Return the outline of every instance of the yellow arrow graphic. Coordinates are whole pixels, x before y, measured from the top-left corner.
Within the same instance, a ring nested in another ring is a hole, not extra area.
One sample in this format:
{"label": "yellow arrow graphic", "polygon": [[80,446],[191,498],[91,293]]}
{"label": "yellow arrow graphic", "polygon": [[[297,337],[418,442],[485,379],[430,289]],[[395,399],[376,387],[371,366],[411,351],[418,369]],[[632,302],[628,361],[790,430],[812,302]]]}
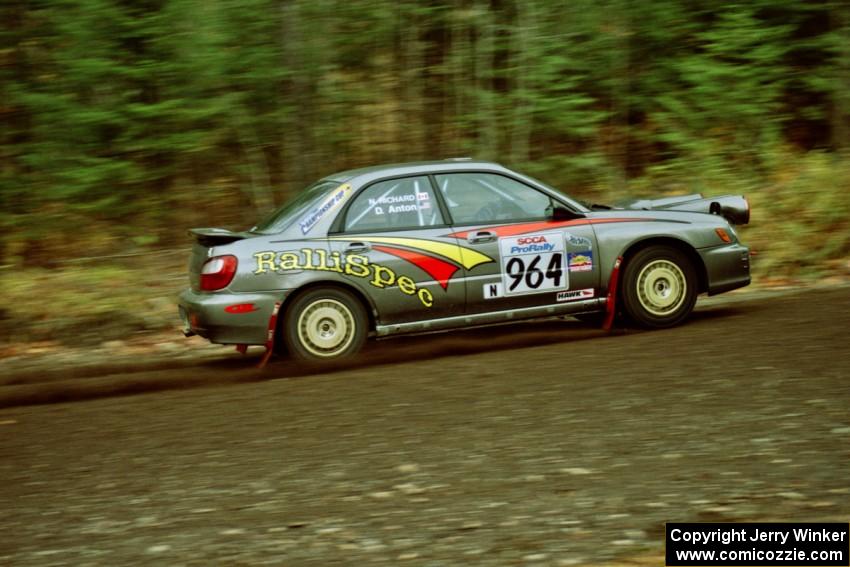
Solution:
{"label": "yellow arrow graphic", "polygon": [[360,238],[350,237],[329,237],[330,240],[362,241],[371,243],[397,245],[429,252],[442,256],[470,270],[476,266],[494,261],[491,257],[474,250],[454,244],[422,239],[402,237],[364,237]]}

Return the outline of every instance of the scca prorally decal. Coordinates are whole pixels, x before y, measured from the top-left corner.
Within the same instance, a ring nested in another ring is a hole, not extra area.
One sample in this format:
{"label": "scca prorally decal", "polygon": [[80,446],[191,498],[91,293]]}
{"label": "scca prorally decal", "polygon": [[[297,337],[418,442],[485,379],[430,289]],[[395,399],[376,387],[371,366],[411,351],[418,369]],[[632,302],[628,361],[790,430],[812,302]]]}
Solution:
{"label": "scca prorally decal", "polygon": [[423,239],[403,237],[364,237],[355,239],[347,237],[331,237],[330,240],[367,242],[374,245],[374,249],[385,253],[394,255],[407,261],[424,271],[442,286],[446,290],[450,279],[461,267],[470,270],[480,265],[493,262],[492,258],[476,250],[451,243]]}
{"label": "scca prorally decal", "polygon": [[559,302],[566,302],[593,298],[595,294],[594,289],[588,288],[589,289],[571,290],[558,292],[555,299]]}
{"label": "scca prorally decal", "polygon": [[367,279],[369,284],[377,288],[397,287],[403,294],[417,297],[424,307],[433,307],[433,295],[428,289],[422,288],[410,277],[397,275],[391,268],[371,262],[367,256],[352,254],[342,255],[338,252],[330,252],[320,249],[303,248],[297,251],[267,251],[257,252],[253,255],[256,261],[256,269],[253,273],[258,275],[273,272],[278,273],[294,270],[305,270],[333,272],[349,276]]}
{"label": "scca prorally decal", "polygon": [[506,296],[548,292],[560,289],[568,289],[568,275],[565,270],[564,239],[560,232],[545,233],[499,238],[503,289]]}
{"label": "scca prorally decal", "polygon": [[300,220],[299,225],[303,234],[307,234],[327,213],[334,210],[350,196],[352,189],[350,184],[346,183],[337,188],[318,206]]}
{"label": "scca prorally decal", "polygon": [[550,252],[554,249],[556,245],[548,241],[545,235],[537,235],[535,236],[521,237],[514,240],[509,247],[510,250],[509,255],[534,253],[541,252]]}

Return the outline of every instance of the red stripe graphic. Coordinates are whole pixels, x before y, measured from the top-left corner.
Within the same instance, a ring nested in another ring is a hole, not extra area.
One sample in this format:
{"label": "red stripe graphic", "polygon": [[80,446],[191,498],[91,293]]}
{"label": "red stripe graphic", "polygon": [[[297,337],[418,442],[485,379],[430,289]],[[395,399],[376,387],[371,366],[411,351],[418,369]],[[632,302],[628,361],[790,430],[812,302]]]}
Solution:
{"label": "red stripe graphic", "polygon": [[556,229],[573,226],[578,226],[592,224],[598,224],[648,221],[653,219],[629,218],[617,218],[615,219],[577,219],[565,221],[540,221],[529,223],[516,224],[482,228],[469,231],[458,232],[447,235],[448,236],[465,239],[470,232],[476,232],[479,230],[487,230],[496,233],[498,237],[513,236],[533,232],[537,232]]}
{"label": "red stripe graphic", "polygon": [[459,268],[451,263],[429,256],[420,253],[398,248],[386,246],[373,245],[372,249],[399,257],[415,265],[427,273],[443,287],[446,290],[450,279]]}

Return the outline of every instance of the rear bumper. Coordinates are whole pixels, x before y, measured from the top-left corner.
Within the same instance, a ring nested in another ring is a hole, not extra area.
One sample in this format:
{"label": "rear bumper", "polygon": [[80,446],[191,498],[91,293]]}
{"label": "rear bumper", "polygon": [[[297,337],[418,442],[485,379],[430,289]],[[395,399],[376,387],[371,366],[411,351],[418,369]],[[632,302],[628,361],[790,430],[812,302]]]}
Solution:
{"label": "rear bumper", "polygon": [[749,285],[751,281],[750,270],[750,252],[748,247],[737,243],[706,249],[698,250],[705,265],[708,279],[708,295],[714,295]]}
{"label": "rear bumper", "polygon": [[269,322],[275,303],[284,299],[288,292],[282,291],[255,293],[201,293],[188,289],[180,294],[178,304],[179,313],[184,326],[184,333],[188,336],[195,334],[208,339],[213,343],[230,344],[263,345],[266,341]]}

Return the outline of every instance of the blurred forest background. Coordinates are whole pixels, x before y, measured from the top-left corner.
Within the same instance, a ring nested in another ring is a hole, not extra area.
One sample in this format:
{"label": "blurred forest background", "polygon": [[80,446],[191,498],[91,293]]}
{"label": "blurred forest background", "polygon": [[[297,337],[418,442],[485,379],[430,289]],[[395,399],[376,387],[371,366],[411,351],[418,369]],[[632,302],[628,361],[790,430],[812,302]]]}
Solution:
{"label": "blurred forest background", "polygon": [[187,247],[187,226],[247,227],[308,182],[341,169],[378,163],[466,156],[495,160],[537,177],[579,198],[604,202],[628,196],[745,193],[754,205],[753,221],[743,237],[761,252],[756,268],[763,278],[818,277],[847,268],[850,234],[850,10],[849,1],[577,0],[562,2],[539,0],[5,0],[0,6],[0,258],[13,295],[32,296],[34,281],[63,282],[77,297],[104,281],[137,288],[134,264],[89,266],[82,274],[75,258]]}

